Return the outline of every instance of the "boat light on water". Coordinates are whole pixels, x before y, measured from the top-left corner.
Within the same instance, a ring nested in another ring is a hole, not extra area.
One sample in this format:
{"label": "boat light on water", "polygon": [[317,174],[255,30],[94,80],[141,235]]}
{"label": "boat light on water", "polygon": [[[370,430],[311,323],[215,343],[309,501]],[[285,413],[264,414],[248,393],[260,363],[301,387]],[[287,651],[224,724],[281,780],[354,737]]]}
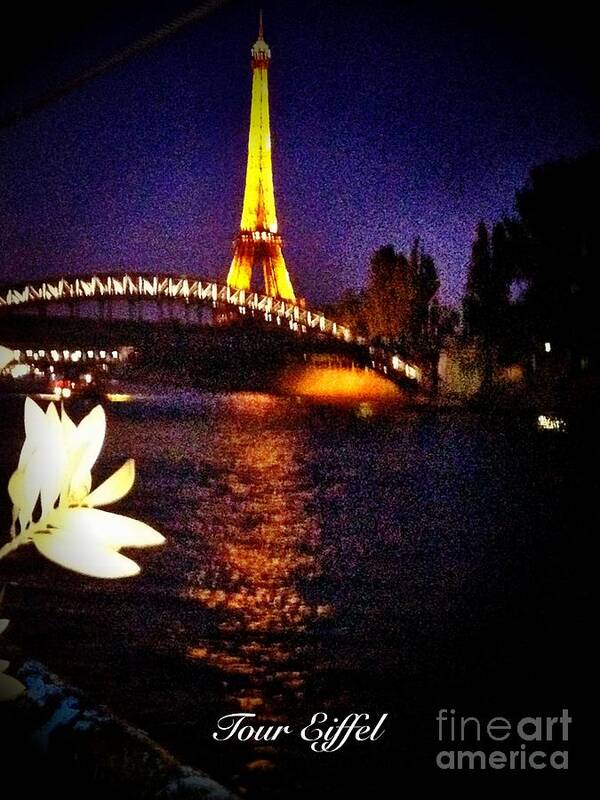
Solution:
{"label": "boat light on water", "polygon": [[539,415],[537,418],[537,426],[539,430],[555,431],[559,431],[563,432],[566,431],[567,425],[565,420],[559,417],[552,415]]}
{"label": "boat light on water", "polygon": [[134,399],[133,395],[126,393],[106,393],[105,397],[109,402],[118,403],[124,403],[129,402]]}

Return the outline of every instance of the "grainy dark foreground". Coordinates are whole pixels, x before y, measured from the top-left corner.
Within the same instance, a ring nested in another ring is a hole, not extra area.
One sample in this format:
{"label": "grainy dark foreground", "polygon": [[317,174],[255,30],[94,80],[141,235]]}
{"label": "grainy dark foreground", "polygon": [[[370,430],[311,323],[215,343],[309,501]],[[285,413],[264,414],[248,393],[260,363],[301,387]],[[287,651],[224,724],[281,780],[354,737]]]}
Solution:
{"label": "grainy dark foreground", "polygon": [[[127,793],[128,798],[172,798],[176,800],[236,800],[236,796],[199,770],[182,765],[166,750],[150,739],[146,733],[121,720],[106,708],[93,705],[83,693],[54,675],[40,662],[29,660],[18,670],[18,677],[26,687],[26,692],[19,700],[0,706],[0,719],[3,731],[10,731],[12,759],[7,761],[8,769],[17,785],[23,780],[37,782],[47,787],[60,780],[62,794],[83,791],[88,796],[104,795],[108,792]],[[3,764],[4,779],[7,770]],[[32,764],[35,774],[31,775]]]}

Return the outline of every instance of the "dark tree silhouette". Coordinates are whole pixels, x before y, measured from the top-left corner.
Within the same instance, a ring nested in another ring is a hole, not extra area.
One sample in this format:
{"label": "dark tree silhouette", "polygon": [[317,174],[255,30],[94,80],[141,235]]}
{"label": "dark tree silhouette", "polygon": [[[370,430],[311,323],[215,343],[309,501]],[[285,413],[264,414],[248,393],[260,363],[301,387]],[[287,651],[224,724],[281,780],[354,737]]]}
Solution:
{"label": "dark tree silhouette", "polygon": [[431,316],[432,304],[440,285],[436,268],[432,257],[425,253],[418,238],[414,240],[409,259],[409,276],[412,286],[410,317],[408,324],[408,340],[413,351],[422,357],[429,357],[433,342],[432,331],[432,325],[433,321]]}
{"label": "dark tree silhouette", "polygon": [[419,239],[415,239],[408,257],[390,245],[379,248],[372,256],[365,296],[365,320],[369,336],[374,339],[380,338],[395,342],[408,354],[422,361],[429,359],[431,347],[431,330],[430,311],[432,302],[439,288],[439,281],[434,261],[423,249]]}
{"label": "dark tree silhouette", "polygon": [[553,351],[561,353],[575,370],[598,365],[598,348],[597,302],[600,268],[600,229],[598,225],[598,188],[600,184],[600,152],[594,152],[570,161],[564,160],[545,164],[532,170],[527,186],[517,194],[517,208],[520,219],[513,229],[513,235],[519,238],[519,246],[514,248],[516,265],[528,284],[523,305],[534,348],[539,348],[541,342],[550,342]]}
{"label": "dark tree silhouette", "polygon": [[332,318],[346,325],[352,329],[356,335],[363,337],[368,336],[368,329],[365,317],[364,298],[364,293],[349,288],[344,290],[339,299],[334,303],[328,305],[324,308],[324,312]]}
{"label": "dark tree silhouette", "polygon": [[442,304],[434,297],[430,305],[429,314],[428,347],[428,359],[430,367],[433,394],[437,393],[439,380],[438,367],[442,349],[447,338],[455,336],[460,324],[460,315],[457,310],[449,306]]}
{"label": "dark tree silhouette", "polygon": [[328,306],[327,311],[332,317],[348,324],[357,334],[376,342],[386,342],[394,345],[408,357],[413,358],[433,375],[436,371],[442,337],[447,333],[447,320],[451,318],[435,300],[439,285],[437,270],[433,258],[425,252],[419,239],[415,239],[408,257],[391,245],[382,246],[375,251],[370,261],[366,287],[362,293],[347,289],[337,302]]}
{"label": "dark tree silhouette", "polygon": [[504,346],[507,328],[509,307],[509,291],[513,273],[513,259],[510,239],[505,225],[502,221],[493,227],[491,242],[485,222],[479,222],[470,260],[466,292],[463,303],[464,327],[467,338],[478,339],[481,347],[484,388],[488,388],[493,380],[495,364],[498,356]]}
{"label": "dark tree silhouette", "polygon": [[390,341],[398,341],[405,338],[405,333],[410,323],[410,316],[413,291],[408,260],[401,252],[397,252],[393,245],[385,245],[377,249],[371,258],[365,294],[365,316],[368,332],[371,339],[384,339]]}
{"label": "dark tree silhouette", "polygon": [[463,302],[463,310],[465,330],[468,337],[483,336],[487,330],[486,309],[488,303],[491,269],[491,251],[487,226],[482,220],[478,225],[469,264],[466,292]]}

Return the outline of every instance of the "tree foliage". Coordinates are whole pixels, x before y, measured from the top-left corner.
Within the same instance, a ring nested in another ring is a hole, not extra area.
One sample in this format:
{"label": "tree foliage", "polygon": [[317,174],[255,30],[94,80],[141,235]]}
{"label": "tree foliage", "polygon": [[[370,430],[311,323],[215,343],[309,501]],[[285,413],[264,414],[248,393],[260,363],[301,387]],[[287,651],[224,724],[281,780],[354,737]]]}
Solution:
{"label": "tree foliage", "polygon": [[[596,307],[600,270],[600,232],[596,221],[597,188],[600,183],[600,152],[594,152],[578,158],[547,163],[532,169],[527,185],[516,194],[517,217],[495,223],[490,238],[487,227],[482,221],[478,226],[472,250],[466,291],[463,303],[464,329],[467,337],[480,338],[489,373],[494,352],[512,360],[542,352],[545,343],[576,370],[584,364],[597,364],[599,346]],[[523,289],[520,297],[511,299],[510,290],[517,281]]]}
{"label": "tree foliage", "polygon": [[519,246],[515,248],[515,266],[528,285],[523,304],[527,315],[532,336],[537,341],[551,340],[554,347],[577,357],[592,355],[598,351],[598,327],[595,319],[600,269],[600,230],[598,226],[598,187],[600,183],[600,152],[592,152],[576,159],[551,162],[533,169],[526,187],[517,194],[518,221],[512,233],[519,238]]}
{"label": "tree foliage", "polygon": [[490,238],[486,224],[482,220],[477,227],[476,235],[469,264],[467,284],[463,307],[465,330],[468,336],[481,338],[486,345],[501,339],[509,301],[509,291],[512,278],[512,260],[508,233],[504,223],[500,222],[495,225]]}
{"label": "tree foliage", "polygon": [[415,239],[407,256],[390,244],[378,248],[371,257],[366,285],[363,291],[346,290],[337,302],[326,309],[331,316],[347,325],[357,334],[375,342],[386,342],[396,347],[408,357],[413,358],[434,375],[443,338],[457,326],[457,314],[437,302],[437,293],[440,285],[434,260],[423,248],[419,239]]}
{"label": "tree foliage", "polygon": [[398,343],[408,353],[415,356],[423,355],[429,349],[430,315],[431,304],[440,285],[434,261],[422,248],[420,241],[416,238],[408,257],[390,245],[382,246],[372,255],[365,295],[365,322],[369,336],[373,339],[381,338]]}

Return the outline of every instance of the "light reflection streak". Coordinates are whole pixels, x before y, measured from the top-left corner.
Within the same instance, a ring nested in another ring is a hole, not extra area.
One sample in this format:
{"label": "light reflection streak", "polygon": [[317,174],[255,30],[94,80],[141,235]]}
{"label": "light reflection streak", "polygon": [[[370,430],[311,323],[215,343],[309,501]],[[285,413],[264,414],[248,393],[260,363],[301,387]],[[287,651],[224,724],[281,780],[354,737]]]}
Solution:
{"label": "light reflection streak", "polygon": [[376,372],[358,368],[309,366],[292,371],[283,385],[285,390],[300,397],[347,401],[368,400],[396,400],[400,393],[396,385],[386,378]]}
{"label": "light reflection streak", "polygon": [[[320,536],[318,521],[305,509],[309,493],[303,487],[296,454],[296,443],[289,431],[270,431],[269,437],[253,436],[230,437],[237,442],[231,451],[232,466],[226,480],[227,495],[222,498],[227,521],[226,528],[216,536],[214,555],[208,570],[196,577],[204,585],[188,585],[183,595],[215,611],[221,636],[217,639],[204,639],[188,650],[188,655],[218,669],[228,677],[228,698],[242,710],[260,709],[261,714],[277,719],[285,710],[284,696],[302,698],[306,679],[305,651],[312,623],[332,613],[330,607],[307,601],[298,585],[298,578],[309,579],[318,576],[319,566],[315,553]],[[256,408],[259,417],[269,410],[270,403],[260,396],[245,395],[239,399],[247,407]]]}

